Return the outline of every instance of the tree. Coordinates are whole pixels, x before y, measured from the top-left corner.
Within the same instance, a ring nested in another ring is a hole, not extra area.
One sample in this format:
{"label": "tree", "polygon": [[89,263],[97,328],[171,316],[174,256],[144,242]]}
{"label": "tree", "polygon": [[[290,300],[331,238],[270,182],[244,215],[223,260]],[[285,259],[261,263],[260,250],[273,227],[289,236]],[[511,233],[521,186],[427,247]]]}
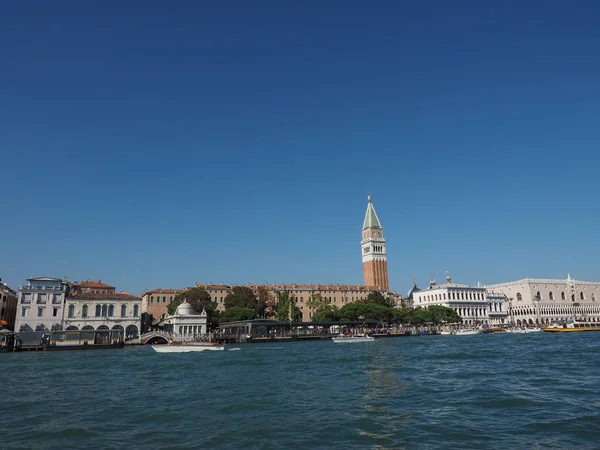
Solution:
{"label": "tree", "polygon": [[428,308],[418,308],[414,310],[411,319],[411,323],[417,325],[422,324],[428,322],[433,322],[433,316],[431,312]]}
{"label": "tree", "polygon": [[288,321],[292,321],[297,322],[302,320],[302,313],[300,309],[295,305],[293,299],[290,295],[289,291],[285,290],[278,293],[277,320],[284,322]]}
{"label": "tree", "polygon": [[272,317],[275,315],[276,307],[277,302],[274,296],[269,289],[268,286],[259,286],[257,289],[257,312],[259,316],[264,317]]}
{"label": "tree", "polygon": [[313,293],[307,302],[308,307],[312,308],[313,313],[312,317],[312,321],[315,322],[334,321],[338,319],[339,309],[334,305],[330,305],[328,301],[322,298],[321,293]]}
{"label": "tree", "polygon": [[240,307],[231,307],[225,311],[220,314],[219,319],[219,323],[238,321],[256,319],[258,316],[257,311],[253,309]]}
{"label": "tree", "polygon": [[352,321],[366,319],[375,320],[381,322],[390,322],[393,316],[393,308],[375,304],[373,303],[361,303],[356,302],[345,304],[339,311],[339,318],[346,319]]}
{"label": "tree", "polygon": [[432,316],[432,322],[436,324],[445,323],[457,323],[462,321],[462,319],[454,309],[445,306],[439,305],[432,305],[427,308],[430,312]]}
{"label": "tree", "polygon": [[169,315],[175,314],[177,307],[186,299],[189,304],[193,307],[196,314],[201,314],[203,310],[206,310],[208,326],[212,329],[218,326],[218,315],[216,302],[213,302],[211,296],[205,289],[198,287],[194,287],[176,295],[172,302],[168,304],[167,311]]}
{"label": "tree", "polygon": [[225,298],[225,305],[226,309],[234,307],[250,308],[251,309],[257,310],[257,299],[253,291],[249,287],[243,286],[235,286],[232,290]]}
{"label": "tree", "polygon": [[373,303],[378,305],[390,307],[391,306],[389,301],[378,291],[372,291],[367,297],[366,303]]}

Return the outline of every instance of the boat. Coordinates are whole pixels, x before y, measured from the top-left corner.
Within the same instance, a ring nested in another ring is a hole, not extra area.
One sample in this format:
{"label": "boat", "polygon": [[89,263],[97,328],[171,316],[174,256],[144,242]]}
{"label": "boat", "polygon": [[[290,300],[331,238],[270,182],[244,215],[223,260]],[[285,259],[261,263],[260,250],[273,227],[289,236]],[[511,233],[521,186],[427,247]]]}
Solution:
{"label": "boat", "polygon": [[450,335],[454,332],[448,331],[440,331],[440,333],[438,334],[443,335]]}
{"label": "boat", "polygon": [[2,329],[0,332],[0,352],[11,352],[20,349],[20,342],[17,335],[14,332],[7,329]]}
{"label": "boat", "polygon": [[600,331],[600,323],[584,322],[568,322],[566,323],[556,323],[552,324],[547,327],[540,329],[543,331],[549,333],[575,332]]}
{"label": "boat", "polygon": [[209,343],[194,342],[190,343],[175,344],[159,345],[152,345],[153,351],[160,353],[185,353],[190,352],[213,351],[221,351],[225,349],[225,347],[216,343]]}
{"label": "boat", "polygon": [[481,330],[475,329],[462,329],[454,331],[454,334],[459,336],[472,335],[480,334],[481,332]]}
{"label": "boat", "polygon": [[350,335],[346,336],[342,335],[337,337],[333,337],[332,340],[335,343],[350,343],[367,342],[371,342],[375,340],[376,339],[372,336],[368,335]]}

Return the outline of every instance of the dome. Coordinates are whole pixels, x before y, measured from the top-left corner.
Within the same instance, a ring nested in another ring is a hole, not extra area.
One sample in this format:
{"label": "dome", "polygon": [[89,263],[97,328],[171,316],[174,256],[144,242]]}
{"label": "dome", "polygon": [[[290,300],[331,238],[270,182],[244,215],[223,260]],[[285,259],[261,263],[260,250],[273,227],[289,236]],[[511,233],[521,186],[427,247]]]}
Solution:
{"label": "dome", "polygon": [[412,288],[408,291],[407,296],[407,298],[412,299],[413,295],[414,292],[418,292],[421,290],[417,287],[416,283],[414,283]]}
{"label": "dome", "polygon": [[176,315],[194,315],[195,312],[193,307],[191,304],[187,303],[187,300],[185,300],[177,307],[176,311]]}

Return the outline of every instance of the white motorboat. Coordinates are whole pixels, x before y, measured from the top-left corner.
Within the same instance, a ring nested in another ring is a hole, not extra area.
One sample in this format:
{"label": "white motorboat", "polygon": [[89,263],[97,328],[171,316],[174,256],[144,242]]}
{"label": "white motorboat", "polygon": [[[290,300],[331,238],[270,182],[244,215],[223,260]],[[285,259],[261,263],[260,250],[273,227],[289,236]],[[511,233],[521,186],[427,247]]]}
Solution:
{"label": "white motorboat", "polygon": [[506,332],[511,333],[524,334],[536,332],[541,332],[542,330],[541,329],[537,327],[532,327],[534,328],[519,328],[507,329]]}
{"label": "white motorboat", "polygon": [[462,329],[454,331],[456,332],[453,333],[458,336],[474,335],[482,333],[481,332],[481,330],[475,329]]}
{"label": "white motorboat", "polygon": [[372,342],[376,339],[372,336],[364,335],[355,335],[351,336],[340,336],[332,338],[333,343],[349,343],[368,342]]}
{"label": "white motorboat", "polygon": [[443,335],[450,335],[453,333],[450,331],[440,331],[440,333],[438,334]]}
{"label": "white motorboat", "polygon": [[186,344],[160,345],[151,345],[155,352],[162,353],[185,353],[190,352],[213,351],[222,351],[225,347],[221,345],[209,343],[190,343]]}

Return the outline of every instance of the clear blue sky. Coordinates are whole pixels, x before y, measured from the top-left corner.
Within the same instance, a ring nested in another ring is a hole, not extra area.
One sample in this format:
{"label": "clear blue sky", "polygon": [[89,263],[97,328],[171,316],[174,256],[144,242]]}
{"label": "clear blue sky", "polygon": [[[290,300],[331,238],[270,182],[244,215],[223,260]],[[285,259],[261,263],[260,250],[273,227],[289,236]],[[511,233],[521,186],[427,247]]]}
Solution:
{"label": "clear blue sky", "polygon": [[390,288],[405,292],[415,276],[420,285],[426,284],[432,271],[440,282],[448,269],[455,281],[469,284],[502,282],[525,277],[600,279],[600,211],[598,204],[600,153],[600,2],[594,1],[259,1],[238,0],[218,2],[110,1],[4,2],[0,7],[0,155],[1,167],[0,276],[15,289],[30,276],[67,276],[70,280],[99,279],[136,294],[145,289],[183,287],[199,282],[362,283],[360,232],[369,193],[372,197],[387,239]]}

